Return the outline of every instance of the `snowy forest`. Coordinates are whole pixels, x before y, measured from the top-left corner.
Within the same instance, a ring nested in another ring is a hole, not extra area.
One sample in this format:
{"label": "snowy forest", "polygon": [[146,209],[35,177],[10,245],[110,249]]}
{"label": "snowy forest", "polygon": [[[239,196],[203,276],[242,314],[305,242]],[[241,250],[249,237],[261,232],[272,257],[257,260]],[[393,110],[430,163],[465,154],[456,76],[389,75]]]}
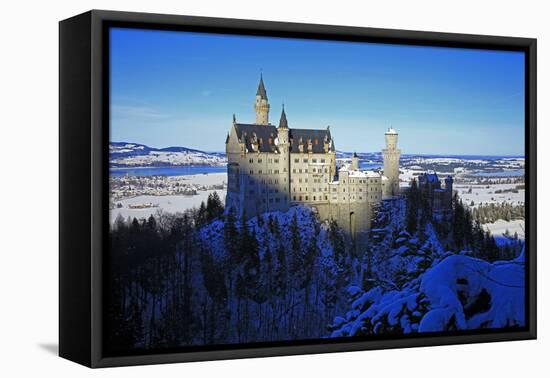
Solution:
{"label": "snowy forest", "polygon": [[196,346],[402,334],[480,329],[521,327],[525,325],[525,249],[523,240],[511,238],[503,246],[481,227],[480,220],[458,197],[454,196],[452,221],[434,221],[427,202],[414,180],[404,196],[384,202],[377,208],[367,240],[355,244],[334,222],[319,222],[314,211],[306,207],[293,207],[286,213],[274,212],[246,220],[237,218],[231,210],[226,210],[215,192],[198,208],[175,214],[159,212],[147,219],[117,217],[111,226],[109,251],[105,268],[105,348],[109,356]]}

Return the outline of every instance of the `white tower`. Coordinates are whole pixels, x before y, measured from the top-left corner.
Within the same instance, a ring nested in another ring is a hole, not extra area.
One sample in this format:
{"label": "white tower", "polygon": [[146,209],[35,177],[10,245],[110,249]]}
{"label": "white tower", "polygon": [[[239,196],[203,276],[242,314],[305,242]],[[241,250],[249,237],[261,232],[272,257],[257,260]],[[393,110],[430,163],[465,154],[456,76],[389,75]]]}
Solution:
{"label": "white tower", "polygon": [[264,84],[262,75],[261,75],[259,84],[256,96],[255,104],[256,120],[255,124],[265,125],[269,125],[269,112],[270,106],[268,100],[267,95]]}
{"label": "white tower", "polygon": [[391,127],[385,132],[385,138],[386,148],[382,150],[383,156],[384,166],[383,170],[384,174],[388,179],[389,188],[388,193],[393,196],[399,194],[399,172],[400,150],[397,149],[398,133]]}

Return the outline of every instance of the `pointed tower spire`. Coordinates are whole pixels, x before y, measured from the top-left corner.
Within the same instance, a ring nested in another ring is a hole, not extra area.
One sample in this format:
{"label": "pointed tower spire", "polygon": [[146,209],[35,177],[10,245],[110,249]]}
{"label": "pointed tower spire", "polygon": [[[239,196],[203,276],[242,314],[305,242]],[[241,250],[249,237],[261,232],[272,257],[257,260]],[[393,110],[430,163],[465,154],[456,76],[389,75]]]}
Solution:
{"label": "pointed tower spire", "polygon": [[257,96],[260,96],[262,100],[263,99],[268,100],[266,91],[263,80],[263,75],[261,72],[260,79],[260,80],[257,91]]}
{"label": "pointed tower spire", "polygon": [[285,111],[284,104],[284,102],[282,106],[282,111],[280,120],[279,124],[279,128],[288,128],[288,123]]}
{"label": "pointed tower spire", "polygon": [[269,104],[265,87],[263,80],[263,75],[261,74],[255,101],[256,122],[254,123],[261,125],[269,125],[269,112],[270,106]]}

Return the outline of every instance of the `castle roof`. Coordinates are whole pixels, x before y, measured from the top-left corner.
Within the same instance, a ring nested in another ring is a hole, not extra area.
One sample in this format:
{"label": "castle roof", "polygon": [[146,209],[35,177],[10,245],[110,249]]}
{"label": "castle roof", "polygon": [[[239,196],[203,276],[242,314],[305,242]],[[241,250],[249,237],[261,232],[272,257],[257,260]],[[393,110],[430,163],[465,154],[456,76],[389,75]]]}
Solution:
{"label": "castle roof", "polygon": [[324,145],[325,141],[331,141],[331,137],[330,130],[326,129],[289,129],[289,133],[291,142],[291,147],[290,152],[295,153],[299,153],[299,146],[301,142],[305,145],[304,151],[308,152],[307,147],[310,141],[312,145],[312,153],[325,153]]}
{"label": "castle roof", "polygon": [[274,141],[277,136],[277,128],[273,125],[245,124],[237,123],[234,126],[239,140],[244,141],[246,149],[251,152],[254,151],[252,144],[255,139],[258,143],[258,152],[273,152],[277,151]]}
{"label": "castle roof", "polygon": [[[248,151],[255,151],[252,147],[253,142],[258,142],[258,152],[274,152],[278,150],[274,139],[278,137],[277,128],[273,125],[248,124],[236,123],[234,125],[238,139],[244,142],[245,146]],[[325,153],[324,144],[331,141],[330,129],[289,129],[290,149],[290,153],[300,153],[299,145],[302,143],[304,145],[303,152],[309,152],[307,144],[311,143],[311,153]]]}
{"label": "castle roof", "polygon": [[391,127],[384,133],[387,135],[395,135],[397,134],[396,130]]}
{"label": "castle roof", "polygon": [[419,176],[419,180],[422,181],[424,181],[430,183],[439,183],[439,179],[436,172],[429,172],[427,173],[423,173]]}
{"label": "castle roof", "polygon": [[260,80],[257,91],[257,96],[259,96],[263,99],[267,100],[267,95],[263,80],[263,75],[261,75],[260,78]]}

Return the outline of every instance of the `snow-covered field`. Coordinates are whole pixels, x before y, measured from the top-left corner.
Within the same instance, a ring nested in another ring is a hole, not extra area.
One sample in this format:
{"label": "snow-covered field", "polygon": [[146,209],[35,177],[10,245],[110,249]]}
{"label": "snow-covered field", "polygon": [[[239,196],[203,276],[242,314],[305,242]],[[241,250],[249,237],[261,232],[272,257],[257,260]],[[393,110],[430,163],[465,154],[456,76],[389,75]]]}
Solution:
{"label": "snow-covered field", "polygon": [[[173,213],[181,212],[194,207],[199,207],[201,202],[205,202],[210,194],[216,191],[222,201],[225,201],[226,190],[199,190],[197,195],[166,195],[162,196],[146,195],[142,195],[117,201],[123,207],[110,210],[110,219],[112,223],[120,213],[125,219],[126,217],[146,218],[160,210]],[[210,174],[202,174],[185,176],[186,181],[198,186],[205,186],[220,185],[227,181],[227,173],[212,173]],[[155,207],[137,208],[130,208],[133,206],[151,204]]]}
{"label": "snow-covered field", "polygon": [[509,234],[512,236],[517,232],[519,239],[525,239],[525,226],[523,220],[518,220],[506,221],[500,219],[493,223],[484,224],[484,228],[489,230],[494,236],[504,235],[508,229]]}
{"label": "snow-covered field", "polygon": [[226,159],[218,156],[214,156],[210,154],[200,152],[178,151],[174,152],[162,151],[152,151],[145,155],[132,156],[115,159],[111,159],[111,163],[119,166],[138,167],[142,167],[160,165],[169,165],[173,166],[192,165],[220,166],[226,164]]}
{"label": "snow-covered field", "polygon": [[[516,193],[510,191],[502,193],[497,193],[497,191],[513,190],[518,184],[502,184],[480,185],[455,185],[454,188],[465,203],[470,204],[473,200],[474,206],[478,206],[481,203],[485,204],[496,203],[501,203],[505,202],[516,205],[520,204],[524,204],[525,198],[525,189],[518,189]],[[469,192],[469,188],[473,188],[470,194]]]}

